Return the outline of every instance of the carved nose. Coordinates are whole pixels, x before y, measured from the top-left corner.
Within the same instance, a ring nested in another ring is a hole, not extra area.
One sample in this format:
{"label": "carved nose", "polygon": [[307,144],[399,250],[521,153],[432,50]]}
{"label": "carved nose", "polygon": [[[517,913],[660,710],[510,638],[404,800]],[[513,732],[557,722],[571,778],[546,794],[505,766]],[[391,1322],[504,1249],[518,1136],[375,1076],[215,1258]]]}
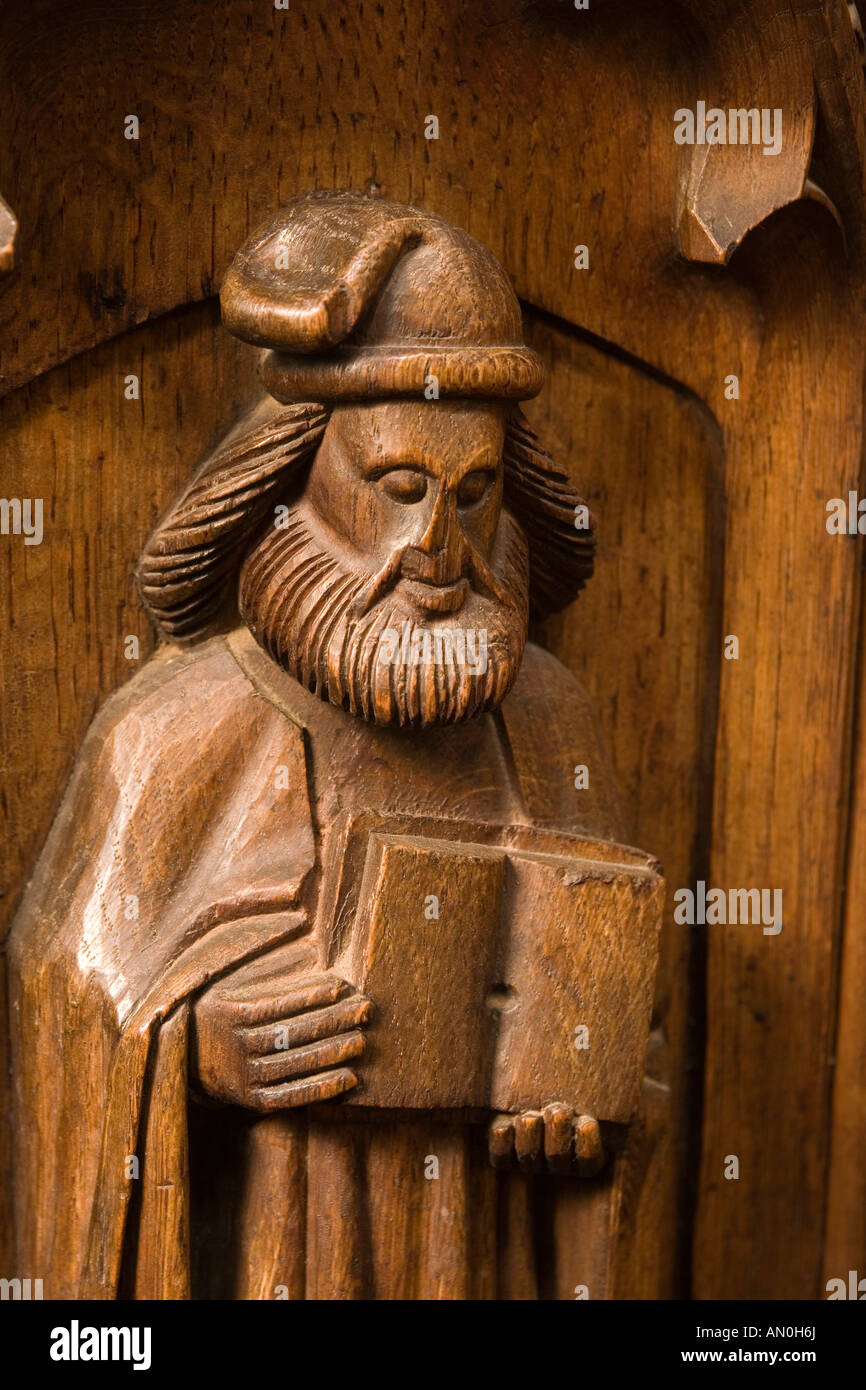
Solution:
{"label": "carved nose", "polygon": [[423,535],[413,548],[415,556],[414,570],[416,577],[437,584],[453,583],[462,576],[465,557],[465,544],[457,512],[456,493],[442,485],[438,491],[427,527]]}

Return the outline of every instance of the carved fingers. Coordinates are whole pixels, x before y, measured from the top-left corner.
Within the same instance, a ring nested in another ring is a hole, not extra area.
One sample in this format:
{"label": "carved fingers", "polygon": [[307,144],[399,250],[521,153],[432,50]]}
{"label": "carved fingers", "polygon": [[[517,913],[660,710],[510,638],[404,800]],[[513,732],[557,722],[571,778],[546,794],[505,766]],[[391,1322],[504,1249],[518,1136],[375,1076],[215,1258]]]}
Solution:
{"label": "carved fingers", "polygon": [[280,1085],[262,1086],[250,1086],[245,1104],[250,1108],[265,1112],[289,1108],[334,1098],[354,1088],[357,1084],[357,1075],[350,1068],[340,1068],[333,1070],[328,1070],[314,1076],[306,1076]]}
{"label": "carved fingers", "polygon": [[296,979],[262,981],[254,980],[235,990],[226,990],[226,997],[236,1005],[237,1021],[251,1027],[260,1024],[270,1024],[306,1011],[334,1004],[354,992],[354,987],[338,976],[325,972]]}
{"label": "carved fingers", "polygon": [[352,991],[352,987],[340,982],[348,996],[333,1003],[319,1004],[320,995],[312,993],[293,1017],[283,1017],[273,1023],[239,1028],[246,1055],[250,1106],[264,1110],[285,1108],[331,1098],[356,1087],[357,1076],[345,1063],[359,1057],[365,1049],[366,1039],[360,1027],[367,1022],[372,1011],[372,1002]]}
{"label": "carved fingers", "polygon": [[577,1174],[583,1177],[593,1177],[604,1165],[605,1155],[598,1121],[589,1115],[576,1115],[572,1108],[555,1102],[538,1111],[524,1111],[517,1114],[498,1114],[491,1120],[488,1131],[489,1158],[495,1167],[506,1168],[516,1163],[523,1171],[538,1172],[546,1167],[548,1171],[561,1174]]}
{"label": "carved fingers", "polygon": [[231,987],[231,982],[206,992],[196,1005],[196,1059],[199,1081],[210,1095],[265,1112],[331,1099],[357,1086],[357,1076],[348,1063],[356,1061],[365,1048],[365,1036],[361,1029],[371,1016],[372,1004],[348,983],[328,973],[298,979],[259,981],[256,989]]}

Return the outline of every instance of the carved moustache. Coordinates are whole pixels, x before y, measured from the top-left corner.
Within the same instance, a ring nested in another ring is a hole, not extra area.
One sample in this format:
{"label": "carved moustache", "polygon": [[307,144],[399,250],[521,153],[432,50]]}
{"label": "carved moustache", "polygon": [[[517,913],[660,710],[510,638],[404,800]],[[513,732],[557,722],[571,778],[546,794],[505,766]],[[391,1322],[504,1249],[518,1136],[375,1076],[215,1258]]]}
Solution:
{"label": "carved moustache", "polygon": [[410,622],[413,634],[436,632],[440,624],[425,629],[416,623],[396,586],[401,577],[405,550],[397,551],[372,579],[358,572],[348,560],[325,546],[302,503],[290,510],[287,528],[269,532],[248,555],[241,573],[239,595],[240,611],[257,641],[282,667],[318,696],[376,723],[418,726],[456,722],[498,706],[516,677],[526,637],[528,601],[528,551],[522,531],[510,515],[504,512],[491,565],[475,554],[468,565],[477,583],[456,623],[486,632],[487,663],[483,672],[458,664],[380,659],[389,634]]}
{"label": "carved moustache", "polygon": [[[461,603],[469,586],[481,595],[503,605],[510,603],[510,595],[507,587],[497,576],[478,549],[464,533],[463,542],[466,557],[462,574],[452,581],[437,578],[434,566],[413,547],[407,546],[395,551],[364,589],[355,606],[355,615],[360,618],[382,600],[402,579],[442,590],[457,590]],[[441,611],[448,612],[461,605],[441,604]]]}

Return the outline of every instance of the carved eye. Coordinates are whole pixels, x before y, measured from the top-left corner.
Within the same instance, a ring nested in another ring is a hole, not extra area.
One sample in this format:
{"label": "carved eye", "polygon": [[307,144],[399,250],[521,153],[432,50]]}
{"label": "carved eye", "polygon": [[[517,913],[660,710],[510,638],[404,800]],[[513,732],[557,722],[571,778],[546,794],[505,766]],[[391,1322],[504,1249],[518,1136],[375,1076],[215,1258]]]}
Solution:
{"label": "carved eye", "polygon": [[389,471],[381,476],[379,480],[380,484],[387,495],[396,501],[407,504],[417,503],[424,498],[427,488],[427,479],[425,475],[415,470],[406,468],[402,469],[397,468]]}
{"label": "carved eye", "polygon": [[457,498],[459,506],[470,506],[481,500],[493,481],[495,475],[491,471],[477,470],[467,474],[461,481],[458,488]]}

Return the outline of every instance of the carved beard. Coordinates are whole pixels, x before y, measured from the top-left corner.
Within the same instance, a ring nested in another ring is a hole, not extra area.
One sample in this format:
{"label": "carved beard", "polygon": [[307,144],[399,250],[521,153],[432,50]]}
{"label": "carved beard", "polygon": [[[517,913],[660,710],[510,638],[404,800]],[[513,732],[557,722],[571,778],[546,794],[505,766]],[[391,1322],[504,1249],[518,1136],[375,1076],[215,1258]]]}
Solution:
{"label": "carved beard", "polygon": [[[325,526],[303,500],[289,510],[287,526],[270,530],[247,556],[240,575],[239,608],[257,643],[299,682],[333,704],[380,725],[421,726],[455,723],[498,707],[516,679],[526,639],[528,616],[528,547],[522,531],[509,512],[502,512],[490,561],[470,549],[469,593],[460,611],[419,621],[416,611],[393,590],[401,575],[402,552],[397,552],[380,572],[372,574],[348,564]],[[417,659],[426,649],[435,648],[438,660]],[[477,658],[482,642],[486,642],[486,670]],[[455,646],[471,654],[469,661],[455,658]]]}

